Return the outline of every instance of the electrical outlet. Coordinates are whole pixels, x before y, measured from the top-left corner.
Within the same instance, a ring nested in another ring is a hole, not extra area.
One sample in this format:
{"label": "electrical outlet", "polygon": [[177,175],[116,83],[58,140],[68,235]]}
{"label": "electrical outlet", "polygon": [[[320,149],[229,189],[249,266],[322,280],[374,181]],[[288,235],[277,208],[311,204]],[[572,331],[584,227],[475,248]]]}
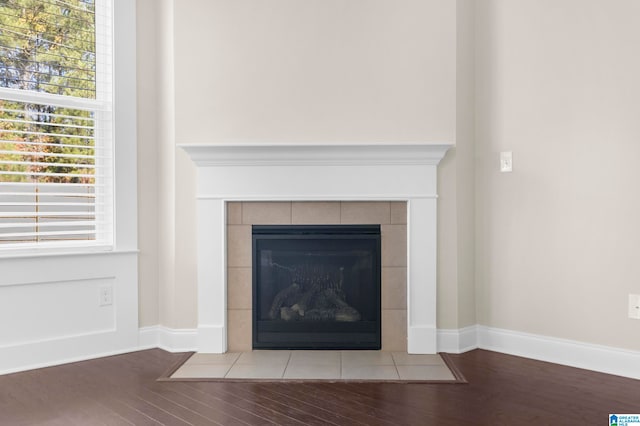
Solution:
{"label": "electrical outlet", "polygon": [[512,172],[513,166],[512,156],[512,152],[510,151],[505,151],[500,153],[500,171],[503,172]]}
{"label": "electrical outlet", "polygon": [[633,294],[629,294],[629,306],[628,304],[629,313],[628,311],[629,318],[636,319],[640,319],[640,295]]}
{"label": "electrical outlet", "polygon": [[112,305],[113,301],[113,297],[112,288],[110,287],[101,287],[99,290],[99,306],[107,306]]}

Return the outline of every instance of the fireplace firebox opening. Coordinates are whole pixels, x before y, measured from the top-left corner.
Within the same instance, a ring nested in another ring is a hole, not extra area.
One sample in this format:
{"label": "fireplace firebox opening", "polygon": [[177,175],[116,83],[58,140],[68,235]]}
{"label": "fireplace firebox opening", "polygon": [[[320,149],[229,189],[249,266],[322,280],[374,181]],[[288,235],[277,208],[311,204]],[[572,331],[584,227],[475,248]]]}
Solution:
{"label": "fireplace firebox opening", "polygon": [[379,225],[254,225],[252,229],[253,249],[253,349],[381,349],[381,245]]}

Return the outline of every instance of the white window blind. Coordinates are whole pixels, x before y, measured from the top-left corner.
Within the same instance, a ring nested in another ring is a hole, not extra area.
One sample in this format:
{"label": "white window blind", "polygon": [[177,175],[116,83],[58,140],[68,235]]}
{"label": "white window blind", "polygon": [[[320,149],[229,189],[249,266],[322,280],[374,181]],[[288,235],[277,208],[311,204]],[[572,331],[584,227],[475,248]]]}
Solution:
{"label": "white window blind", "polygon": [[112,47],[112,0],[0,0],[0,250],[5,249],[93,245],[110,246],[113,242]]}

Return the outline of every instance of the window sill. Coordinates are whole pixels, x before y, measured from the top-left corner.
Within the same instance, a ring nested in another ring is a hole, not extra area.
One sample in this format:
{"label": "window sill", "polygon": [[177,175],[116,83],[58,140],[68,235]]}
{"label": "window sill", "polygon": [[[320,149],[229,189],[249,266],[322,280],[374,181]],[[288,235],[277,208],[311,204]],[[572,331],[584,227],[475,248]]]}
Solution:
{"label": "window sill", "polygon": [[139,249],[129,249],[117,250],[109,246],[105,247],[77,247],[65,249],[46,249],[8,250],[5,252],[0,251],[0,261],[7,259],[45,258],[52,257],[81,256],[109,255],[135,254],[139,253]]}

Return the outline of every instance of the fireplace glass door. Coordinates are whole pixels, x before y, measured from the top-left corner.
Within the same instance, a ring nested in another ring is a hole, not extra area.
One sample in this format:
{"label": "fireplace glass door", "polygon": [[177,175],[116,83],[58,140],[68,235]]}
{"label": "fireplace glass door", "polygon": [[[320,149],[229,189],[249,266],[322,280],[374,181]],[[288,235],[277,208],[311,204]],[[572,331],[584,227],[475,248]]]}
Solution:
{"label": "fireplace glass door", "polygon": [[380,225],[280,226],[261,226],[253,225],[253,347],[257,349],[381,349],[381,302]]}

